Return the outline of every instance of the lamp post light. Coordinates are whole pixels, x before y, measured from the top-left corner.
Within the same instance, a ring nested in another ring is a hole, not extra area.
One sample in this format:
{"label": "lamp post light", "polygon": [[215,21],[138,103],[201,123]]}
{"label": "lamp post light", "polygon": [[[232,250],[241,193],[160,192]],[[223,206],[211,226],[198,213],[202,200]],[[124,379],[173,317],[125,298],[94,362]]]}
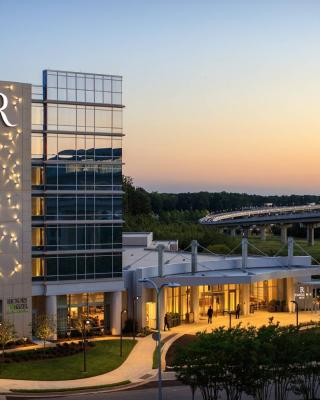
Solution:
{"label": "lamp post light", "polygon": [[86,318],[86,319],[83,320],[83,331],[82,335],[83,339],[83,372],[87,372],[87,365],[86,348],[86,337],[87,337],[86,333],[90,323],[90,320]]}
{"label": "lamp post light", "polygon": [[299,326],[299,316],[298,318],[299,310],[299,306],[297,301],[293,300],[291,300],[291,303],[295,304],[296,320],[296,325],[298,329]]}
{"label": "lamp post light", "polygon": [[232,311],[228,310],[224,310],[223,312],[223,316],[225,313],[228,313],[229,317],[229,329],[231,329],[232,325]]}
{"label": "lamp post light", "polygon": [[122,323],[123,319],[123,314],[127,313],[127,311],[128,310],[124,309],[121,311],[120,318],[120,355],[122,358],[123,352],[123,342],[122,344],[123,340],[121,339],[123,339],[122,330],[123,332],[123,327]]}
{"label": "lamp post light", "polygon": [[133,299],[133,319],[132,317],[133,321],[132,329],[133,337],[133,341],[135,341],[136,333],[136,323],[135,318],[136,304],[137,302],[140,298],[140,296],[134,296]]}
{"label": "lamp post light", "polygon": [[165,283],[158,287],[156,283],[152,280],[147,278],[143,278],[138,280],[138,282],[148,284],[152,286],[155,289],[157,297],[156,296],[157,301],[156,308],[157,335],[157,352],[158,358],[157,356],[158,368],[158,400],[162,400],[162,381],[161,360],[161,332],[160,309],[160,296],[161,290],[165,287],[174,288],[182,286],[177,283],[173,282]]}

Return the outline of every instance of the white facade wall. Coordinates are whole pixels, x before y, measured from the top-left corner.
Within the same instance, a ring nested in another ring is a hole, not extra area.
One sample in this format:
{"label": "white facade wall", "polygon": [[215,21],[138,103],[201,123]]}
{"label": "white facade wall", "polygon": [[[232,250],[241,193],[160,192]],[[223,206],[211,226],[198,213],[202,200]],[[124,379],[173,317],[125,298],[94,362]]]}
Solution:
{"label": "white facade wall", "polygon": [[[8,100],[8,105],[4,112],[8,121],[0,114],[0,213],[0,298],[2,305],[3,319],[8,319],[13,323],[18,337],[30,336],[31,326],[32,304],[31,298],[32,294],[31,269],[31,85],[11,82],[0,82],[0,93],[5,96],[0,96],[0,109],[5,105],[4,101]],[[16,126],[6,126],[8,122]]]}

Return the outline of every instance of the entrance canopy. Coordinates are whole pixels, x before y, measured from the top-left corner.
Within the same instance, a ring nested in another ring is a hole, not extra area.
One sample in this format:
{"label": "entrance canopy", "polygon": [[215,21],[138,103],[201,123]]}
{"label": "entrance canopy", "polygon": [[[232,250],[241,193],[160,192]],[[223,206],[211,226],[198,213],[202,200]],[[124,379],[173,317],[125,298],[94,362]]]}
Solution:
{"label": "entrance canopy", "polygon": [[158,284],[174,281],[182,286],[191,286],[221,284],[248,284],[260,281],[286,278],[311,279],[311,275],[315,275],[320,273],[320,267],[311,264],[311,256],[272,257],[262,256],[247,257],[244,269],[242,256],[232,257],[217,256],[205,254],[198,254],[197,261],[196,272],[192,273],[191,259],[190,253],[176,252],[169,251],[164,253],[163,260],[162,277],[158,266],[159,260],[157,251],[149,251],[140,247],[132,248],[125,249],[124,256],[124,271],[124,275],[134,273],[136,280],[144,278],[150,278]]}

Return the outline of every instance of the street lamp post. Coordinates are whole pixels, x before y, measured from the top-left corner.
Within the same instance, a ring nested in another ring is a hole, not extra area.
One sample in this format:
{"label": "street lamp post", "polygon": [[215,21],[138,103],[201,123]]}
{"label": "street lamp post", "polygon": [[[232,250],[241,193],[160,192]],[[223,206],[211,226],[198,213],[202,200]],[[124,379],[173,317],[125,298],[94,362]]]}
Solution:
{"label": "street lamp post", "polygon": [[135,313],[136,309],[136,304],[140,297],[141,296],[134,296],[133,299],[133,319],[132,317],[133,321],[132,329],[133,337],[133,341],[135,341],[136,333]]}
{"label": "street lamp post", "polygon": [[229,317],[229,329],[231,329],[232,325],[231,321],[232,319],[232,312],[229,310],[225,310],[224,309],[223,314],[228,313]]}
{"label": "street lamp post", "polygon": [[160,296],[161,290],[165,287],[175,288],[176,287],[180,287],[180,284],[172,282],[162,284],[159,288],[153,280],[146,278],[143,279],[139,279],[139,283],[146,283],[151,285],[155,289],[157,302],[156,307],[157,334],[157,352],[158,358],[157,356],[158,368],[158,400],[162,400],[162,380],[161,359],[161,332],[160,309]]}
{"label": "street lamp post", "polygon": [[299,306],[297,301],[291,300],[291,303],[295,304],[296,320],[296,325],[298,329],[299,326],[299,316],[298,318],[299,310]]}
{"label": "street lamp post", "polygon": [[122,322],[123,320],[123,314],[128,312],[127,311],[126,309],[125,309],[121,311],[121,314],[120,319],[121,317],[120,324],[120,355],[122,358],[123,352],[123,334],[122,336],[123,326]]}
{"label": "street lamp post", "polygon": [[83,372],[87,372],[87,367],[86,350],[86,334],[87,328],[89,325],[91,320],[85,319],[83,321],[83,335],[82,333],[83,339]]}

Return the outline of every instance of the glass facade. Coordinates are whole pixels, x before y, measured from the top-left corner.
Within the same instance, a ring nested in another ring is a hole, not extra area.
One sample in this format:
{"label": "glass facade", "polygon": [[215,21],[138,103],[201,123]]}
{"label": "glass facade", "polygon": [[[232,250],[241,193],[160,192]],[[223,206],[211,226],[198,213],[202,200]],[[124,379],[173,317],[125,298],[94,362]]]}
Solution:
{"label": "glass facade", "polygon": [[48,70],[43,72],[43,86],[33,86],[32,127],[32,220],[33,280],[55,280],[112,278],[122,276],[122,135],[122,78],[118,76],[100,75]]}

